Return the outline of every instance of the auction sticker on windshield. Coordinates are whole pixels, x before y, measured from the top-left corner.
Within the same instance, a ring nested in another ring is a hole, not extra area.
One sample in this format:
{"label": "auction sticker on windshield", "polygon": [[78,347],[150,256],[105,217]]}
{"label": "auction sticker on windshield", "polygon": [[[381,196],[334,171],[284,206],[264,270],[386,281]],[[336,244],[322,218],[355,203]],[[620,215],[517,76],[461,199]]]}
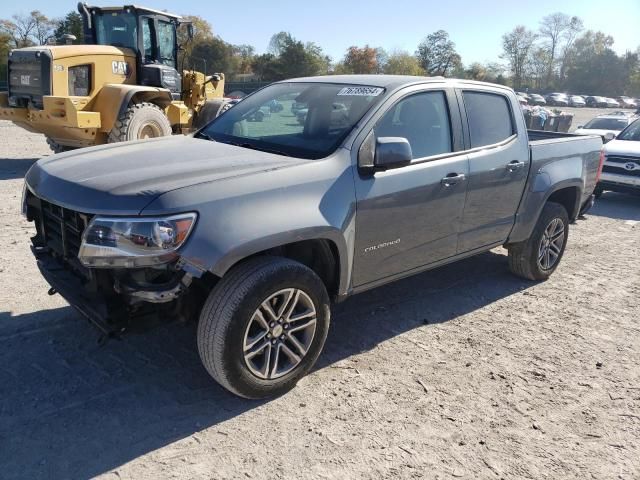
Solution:
{"label": "auction sticker on windshield", "polygon": [[339,96],[377,96],[381,94],[385,89],[378,87],[369,87],[363,86],[361,87],[346,87],[340,90],[337,94]]}

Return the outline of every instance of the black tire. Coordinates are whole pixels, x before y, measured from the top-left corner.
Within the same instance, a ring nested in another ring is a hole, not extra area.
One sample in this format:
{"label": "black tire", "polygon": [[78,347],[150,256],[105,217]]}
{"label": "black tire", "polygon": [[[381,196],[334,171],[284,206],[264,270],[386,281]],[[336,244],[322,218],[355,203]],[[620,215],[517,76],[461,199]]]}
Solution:
{"label": "black tire", "polygon": [[57,154],[57,153],[61,153],[73,150],[76,148],[74,147],[59,144],[52,139],[48,137],[46,139],[48,145],[53,152]]}
{"label": "black tire", "polygon": [[598,199],[601,198],[602,195],[604,190],[600,186],[596,186],[596,187],[594,190],[593,194],[597,200]]}
{"label": "black tire", "polygon": [[[202,362],[209,373],[219,384],[234,394],[251,399],[261,399],[279,395],[291,389],[312,368],[321,352],[329,329],[330,315],[329,297],[322,281],[311,269],[297,262],[281,257],[264,256],[251,259],[233,268],[222,278],[209,295],[200,315],[197,336],[198,349]],[[258,377],[250,368],[245,356],[245,343],[255,314],[268,298],[285,289],[299,289],[312,301],[316,316],[315,329],[310,338],[308,347],[297,366],[278,378],[268,379]]]}
{"label": "black tire", "polygon": [[172,128],[168,119],[162,110],[158,106],[151,103],[144,102],[131,105],[118,119],[115,124],[108,137],[108,142],[113,143],[150,138],[154,138],[172,135]]}
{"label": "black tire", "polygon": [[[542,211],[534,229],[529,239],[523,242],[508,245],[509,270],[516,275],[523,278],[536,281],[545,280],[553,273],[560,263],[566,247],[569,229],[569,219],[567,211],[562,205],[552,202],[547,202]],[[562,222],[563,229],[562,238],[562,245],[554,262],[549,268],[544,268],[539,257],[542,247],[542,243],[546,241],[545,232],[556,219]]]}
{"label": "black tire", "polygon": [[206,101],[202,108],[198,112],[193,123],[193,127],[196,131],[203,127],[233,106],[234,105],[221,98],[212,100]]}

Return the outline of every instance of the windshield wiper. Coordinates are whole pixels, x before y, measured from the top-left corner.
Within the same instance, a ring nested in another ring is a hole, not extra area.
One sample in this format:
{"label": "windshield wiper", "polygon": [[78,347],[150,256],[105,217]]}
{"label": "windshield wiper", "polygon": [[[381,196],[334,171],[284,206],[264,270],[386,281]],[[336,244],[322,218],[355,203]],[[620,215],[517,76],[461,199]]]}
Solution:
{"label": "windshield wiper", "polygon": [[201,131],[197,133],[198,137],[199,138],[203,138],[210,141],[215,142],[216,140],[209,135],[203,131]]}
{"label": "windshield wiper", "polygon": [[245,142],[244,143],[240,142],[222,142],[232,145],[244,148],[246,148],[267,153],[271,153],[275,154],[289,157],[291,155],[283,151],[275,149],[272,149],[265,147],[258,146],[254,144]]}

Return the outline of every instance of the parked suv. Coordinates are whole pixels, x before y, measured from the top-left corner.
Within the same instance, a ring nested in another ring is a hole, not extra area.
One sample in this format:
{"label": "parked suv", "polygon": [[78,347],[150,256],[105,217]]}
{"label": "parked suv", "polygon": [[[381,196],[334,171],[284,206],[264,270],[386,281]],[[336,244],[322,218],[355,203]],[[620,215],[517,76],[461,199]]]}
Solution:
{"label": "parked suv", "polygon": [[604,165],[601,177],[595,191],[596,196],[600,196],[604,190],[608,190],[626,193],[640,193],[640,119],[637,119],[619,134],[617,138],[608,143],[604,149]]}
{"label": "parked suv", "polygon": [[[508,266],[515,275],[531,280],[545,280],[557,269],[568,241],[569,224],[590,205],[599,170],[601,137],[528,131],[514,91],[506,87],[477,82],[408,76],[357,76],[303,78],[275,83],[247,97],[193,135],[106,146],[40,159],[26,174],[24,212],[34,225],[33,249],[39,268],[51,287],[107,334],[118,335],[145,327],[148,317],[198,319],[197,347],[206,370],[225,388],[245,398],[263,398],[285,392],[310,370],[320,354],[329,328],[331,304],[363,291],[503,245],[509,252]],[[304,124],[283,120],[279,114],[264,118],[261,123],[247,121],[273,100],[286,104],[293,100],[307,108]],[[332,114],[337,103],[341,115]]]}

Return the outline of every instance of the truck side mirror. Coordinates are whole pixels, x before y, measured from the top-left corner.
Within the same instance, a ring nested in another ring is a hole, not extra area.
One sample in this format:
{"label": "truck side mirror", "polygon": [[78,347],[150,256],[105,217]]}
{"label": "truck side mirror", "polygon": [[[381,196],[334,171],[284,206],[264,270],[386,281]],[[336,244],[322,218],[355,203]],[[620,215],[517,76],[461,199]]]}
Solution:
{"label": "truck side mirror", "polygon": [[412,151],[409,141],[405,138],[399,137],[381,137],[376,140],[376,144],[374,160],[374,168],[378,170],[384,170],[403,167],[411,163],[413,158]]}
{"label": "truck side mirror", "polygon": [[194,28],[193,23],[188,23],[187,26],[187,33],[189,41],[192,41],[194,37]]}
{"label": "truck side mirror", "polygon": [[606,142],[610,141],[614,139],[616,135],[614,133],[610,132],[606,133],[604,136],[605,143]]}

